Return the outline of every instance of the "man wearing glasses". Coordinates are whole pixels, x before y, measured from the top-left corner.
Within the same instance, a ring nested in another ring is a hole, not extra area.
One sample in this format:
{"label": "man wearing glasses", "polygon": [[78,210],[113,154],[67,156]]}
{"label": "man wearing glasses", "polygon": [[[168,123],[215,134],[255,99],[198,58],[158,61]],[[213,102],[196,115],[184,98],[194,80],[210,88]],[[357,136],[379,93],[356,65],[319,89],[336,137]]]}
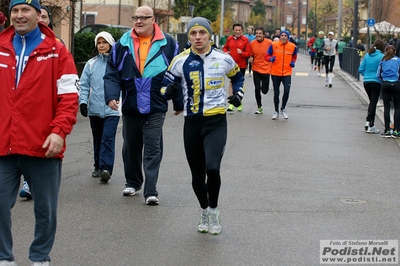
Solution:
{"label": "man wearing glasses", "polygon": [[[112,48],[104,77],[105,91],[105,100],[109,107],[117,111],[122,104],[123,137],[124,141],[122,152],[126,182],[123,196],[133,196],[141,188],[144,181],[144,195],[146,205],[158,205],[159,201],[156,187],[163,150],[162,129],[167,109],[167,102],[160,92],[161,84],[165,72],[171,61],[178,52],[178,43],[170,36],[162,32],[156,23],[153,10],[147,6],[138,7],[133,17],[134,27],[120,38]],[[118,101],[122,91],[122,102]]]}

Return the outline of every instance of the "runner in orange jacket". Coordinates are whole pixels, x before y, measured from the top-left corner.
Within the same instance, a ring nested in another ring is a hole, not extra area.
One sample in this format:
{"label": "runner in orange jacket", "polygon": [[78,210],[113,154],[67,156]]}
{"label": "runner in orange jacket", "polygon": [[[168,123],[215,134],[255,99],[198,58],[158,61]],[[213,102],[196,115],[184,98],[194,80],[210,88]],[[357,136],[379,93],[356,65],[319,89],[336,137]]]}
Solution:
{"label": "runner in orange jacket", "polygon": [[254,114],[262,114],[263,112],[261,98],[261,91],[263,94],[267,94],[269,90],[269,86],[271,66],[272,63],[265,59],[265,54],[268,49],[272,44],[272,41],[266,38],[264,38],[265,34],[265,30],[261,27],[257,27],[255,30],[256,39],[250,43],[250,54],[253,59],[253,63],[252,67],[253,71],[253,80],[255,88],[255,96],[258,107]]}
{"label": "runner in orange jacket", "polygon": [[272,117],[273,120],[277,120],[279,117],[279,103],[280,83],[282,83],[284,87],[284,93],[282,99],[282,103],[280,113],[284,119],[289,119],[285,109],[289,96],[290,89],[291,85],[291,80],[292,70],[295,66],[295,64],[297,57],[297,50],[296,45],[288,41],[291,34],[286,30],[282,30],[280,34],[280,38],[279,42],[274,42],[269,48],[265,56],[265,59],[270,62],[272,62],[271,71],[271,76],[273,84],[274,90],[274,98],[275,112]]}

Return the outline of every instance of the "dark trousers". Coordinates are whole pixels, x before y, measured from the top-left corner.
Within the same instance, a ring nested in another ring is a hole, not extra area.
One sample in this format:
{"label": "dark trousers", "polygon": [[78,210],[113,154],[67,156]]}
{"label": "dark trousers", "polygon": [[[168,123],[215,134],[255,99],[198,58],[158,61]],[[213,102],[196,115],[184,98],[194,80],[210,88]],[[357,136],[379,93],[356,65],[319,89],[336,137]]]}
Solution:
{"label": "dark trousers", "polygon": [[341,70],[342,68],[342,63],[343,57],[343,53],[339,53],[338,55],[339,59],[339,63]]}
{"label": "dark trousers", "polygon": [[335,55],[331,56],[324,56],[324,58],[325,70],[326,74],[331,73],[333,72],[333,68],[335,63]]}
{"label": "dark trousers", "polygon": [[218,206],[219,193],[221,184],[220,167],[224,151],[227,138],[227,127],[226,114],[204,117],[185,117],[184,130],[184,140],[185,152],[192,176],[192,186],[200,205],[204,209],[208,207],[215,208]]}
{"label": "dark trousers", "polygon": [[366,119],[366,121],[369,121],[370,127],[374,126],[374,122],[376,113],[376,108],[379,98],[381,90],[381,84],[377,82],[365,82],[364,85],[365,90],[369,98],[370,103],[369,101],[368,111]]}
{"label": "dark trousers", "polygon": [[255,90],[255,97],[258,107],[262,107],[262,103],[261,101],[262,97],[261,96],[261,91],[263,94],[267,94],[269,90],[270,74],[262,74],[256,71],[253,71],[253,79]]}
{"label": "dark trousers", "polygon": [[114,165],[115,155],[115,138],[119,120],[119,116],[110,116],[103,118],[96,116],[89,116],[93,139],[94,159],[94,165],[95,169],[108,170],[112,175]]}
{"label": "dark trousers", "polygon": [[252,64],[253,63],[249,62],[248,63],[249,74],[251,74],[252,70]]}
{"label": "dark trousers", "polygon": [[132,187],[138,190],[142,186],[144,179],[142,171],[142,164],[145,178],[144,197],[153,196],[159,196],[156,187],[163,151],[163,140],[162,129],[165,118],[165,113],[151,113],[144,115],[140,114],[134,115],[123,115],[123,140],[124,138],[122,152],[126,182],[126,187]]}
{"label": "dark trousers", "polygon": [[277,76],[271,75],[272,83],[273,81],[274,95],[274,101],[275,111],[279,113],[279,103],[280,85],[282,82],[284,89],[284,93],[283,93],[281,109],[285,109],[286,107],[287,102],[289,98],[290,89],[291,85],[291,76]]}
{"label": "dark trousers", "polygon": [[382,84],[382,95],[384,106],[384,115],[385,127],[385,131],[388,131],[390,128],[390,104],[391,100],[393,100],[394,110],[394,129],[398,131],[400,131],[400,124],[399,126],[400,118],[400,83],[398,82],[385,82],[385,80]]}
{"label": "dark trousers", "polygon": [[29,251],[29,257],[31,261],[50,261],[49,254],[53,246],[55,238],[57,223],[57,214],[58,198],[61,179],[62,165],[62,161],[58,159],[39,158],[19,155],[12,155],[8,156],[0,156],[0,260],[6,260],[13,261],[14,257],[12,251],[13,244],[11,230],[11,210],[15,203],[18,193],[22,174],[29,185],[33,200],[35,221],[34,238]]}

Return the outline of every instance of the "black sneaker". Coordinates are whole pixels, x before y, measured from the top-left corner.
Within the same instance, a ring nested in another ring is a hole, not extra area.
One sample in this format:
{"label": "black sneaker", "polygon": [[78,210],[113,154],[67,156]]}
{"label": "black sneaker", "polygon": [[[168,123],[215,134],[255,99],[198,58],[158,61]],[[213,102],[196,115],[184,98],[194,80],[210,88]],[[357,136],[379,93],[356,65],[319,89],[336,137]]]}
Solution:
{"label": "black sneaker", "polygon": [[384,131],[382,134],[381,132],[381,137],[384,138],[392,138],[392,134],[393,134],[392,130],[388,130]]}
{"label": "black sneaker", "polygon": [[103,170],[101,173],[100,178],[100,182],[104,183],[108,183],[108,182],[111,177],[111,175],[109,171],[107,170]]}
{"label": "black sneaker", "polygon": [[92,177],[95,178],[99,178],[101,174],[101,173],[100,169],[95,169],[92,173]]}
{"label": "black sneaker", "polygon": [[392,134],[391,137],[395,139],[400,138],[400,131],[399,133],[396,129]]}

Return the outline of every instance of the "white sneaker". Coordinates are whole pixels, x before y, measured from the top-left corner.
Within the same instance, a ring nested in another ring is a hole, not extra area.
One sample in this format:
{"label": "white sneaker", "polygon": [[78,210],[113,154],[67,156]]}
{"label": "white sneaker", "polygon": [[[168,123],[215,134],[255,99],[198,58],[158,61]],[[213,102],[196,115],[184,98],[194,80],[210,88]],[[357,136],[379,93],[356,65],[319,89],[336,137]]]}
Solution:
{"label": "white sneaker", "polygon": [[126,187],[123,191],[123,196],[134,196],[136,193],[136,189],[132,187]]}
{"label": "white sneaker", "polygon": [[281,113],[281,114],[284,119],[288,119],[288,116],[285,109],[282,109],[280,113]]}
{"label": "white sneaker", "polygon": [[379,134],[380,132],[381,131],[374,126],[371,127],[368,127],[368,131],[367,129],[366,133],[376,134]]}
{"label": "white sneaker", "polygon": [[150,196],[146,198],[146,202],[145,200],[146,205],[159,205],[159,201],[157,197],[155,196]]}
{"label": "white sneaker", "polygon": [[17,266],[17,263],[16,265],[15,261],[0,260],[0,266]]}
{"label": "white sneaker", "polygon": [[318,77],[322,76],[321,75],[320,71],[319,73],[318,71]]}
{"label": "white sneaker", "polygon": [[221,233],[222,229],[222,225],[221,225],[219,216],[219,212],[217,208],[210,208],[209,211],[209,233],[213,235],[217,235]]}
{"label": "white sneaker", "polygon": [[367,131],[370,125],[370,123],[368,120],[365,125],[365,131]]}
{"label": "white sneaker", "polygon": [[32,261],[31,266],[49,266],[50,265],[49,261],[44,261],[42,262],[33,262]]}
{"label": "white sneaker", "polygon": [[279,118],[279,113],[275,111],[272,117],[272,120],[278,120]]}
{"label": "white sneaker", "polygon": [[209,227],[209,209],[208,207],[205,209],[201,209],[200,208],[201,216],[198,226],[198,232],[203,233],[208,233]]}

